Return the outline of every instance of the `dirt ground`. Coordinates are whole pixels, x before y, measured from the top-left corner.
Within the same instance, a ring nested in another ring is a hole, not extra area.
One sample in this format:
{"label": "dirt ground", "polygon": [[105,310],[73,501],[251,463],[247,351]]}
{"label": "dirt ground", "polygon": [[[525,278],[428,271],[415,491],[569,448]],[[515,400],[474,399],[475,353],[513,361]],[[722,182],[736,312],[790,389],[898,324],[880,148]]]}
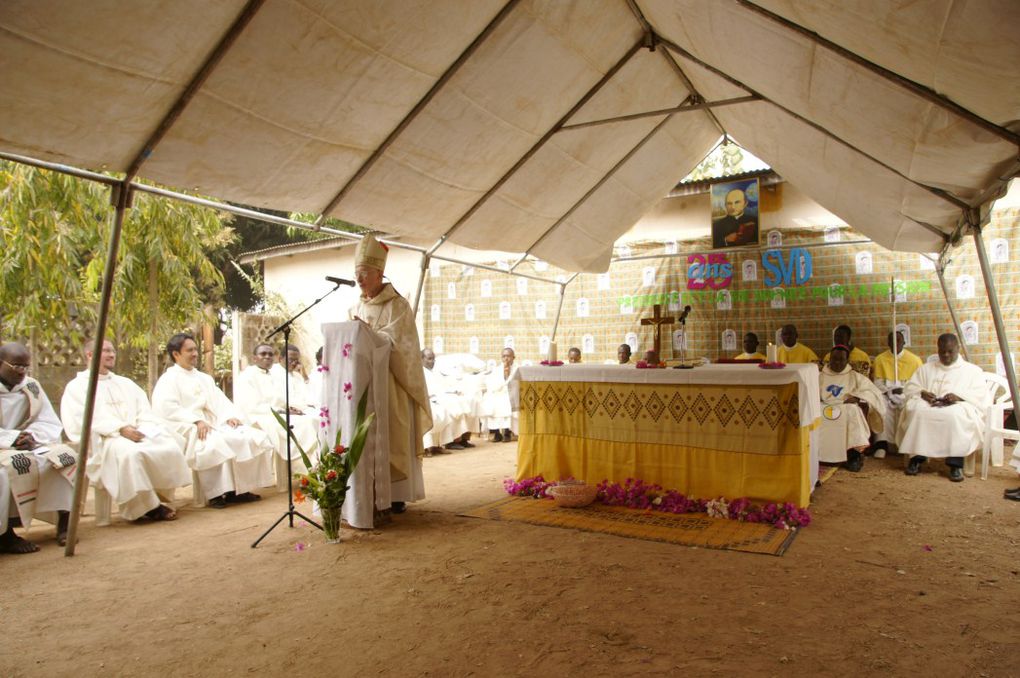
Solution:
{"label": "dirt ground", "polygon": [[903,476],[901,459],[869,460],[861,474],[841,472],[815,493],[813,520],[783,557],[691,548],[553,528],[458,517],[457,512],[502,497],[501,479],[513,473],[516,445],[481,442],[475,449],[425,460],[428,498],[376,531],[345,531],[342,545],[327,545],[310,526],[279,527],[254,551],[249,545],[286,509],[285,495],[268,493],[264,501],[220,511],[191,508],[186,489],[178,496],[181,518],[175,523],[94,526],[92,516],[83,517],[78,555],[65,559],[48,526],[36,525],[29,534],[43,549],[32,556],[0,556],[4,642],[0,647],[0,676],[200,676],[223,675],[419,676],[848,675],[1020,676],[1020,503],[1002,500],[1002,490],[1019,484],[1012,470],[994,469],[989,479],[952,484],[938,463],[917,478]]}

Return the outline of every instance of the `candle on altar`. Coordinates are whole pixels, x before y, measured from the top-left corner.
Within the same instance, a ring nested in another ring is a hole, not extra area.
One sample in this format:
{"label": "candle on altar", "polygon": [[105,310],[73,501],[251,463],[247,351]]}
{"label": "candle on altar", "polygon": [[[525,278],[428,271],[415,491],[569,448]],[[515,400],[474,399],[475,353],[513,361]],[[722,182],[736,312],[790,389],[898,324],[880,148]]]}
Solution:
{"label": "candle on altar", "polygon": [[770,342],[767,346],[767,353],[766,357],[768,362],[773,363],[778,362],[777,346]]}
{"label": "candle on altar", "polygon": [[556,342],[550,341],[548,349],[547,359],[549,362],[553,362],[557,360],[557,347]]}

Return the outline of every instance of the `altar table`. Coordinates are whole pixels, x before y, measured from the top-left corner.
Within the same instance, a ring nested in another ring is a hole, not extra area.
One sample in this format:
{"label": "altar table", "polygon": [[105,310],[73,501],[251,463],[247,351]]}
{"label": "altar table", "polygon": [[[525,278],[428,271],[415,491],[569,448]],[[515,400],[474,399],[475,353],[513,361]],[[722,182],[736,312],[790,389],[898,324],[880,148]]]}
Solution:
{"label": "altar table", "polygon": [[818,370],[814,364],[789,365],[779,370],[764,370],[752,364],[703,365],[692,369],[638,369],[629,365],[596,365],[530,366],[518,368],[515,387],[520,417],[517,480],[542,474],[548,481],[571,477],[595,483],[607,479],[618,483],[632,477],[702,499],[748,497],[757,501],[791,502],[806,508],[817,477],[817,432],[821,416]]}

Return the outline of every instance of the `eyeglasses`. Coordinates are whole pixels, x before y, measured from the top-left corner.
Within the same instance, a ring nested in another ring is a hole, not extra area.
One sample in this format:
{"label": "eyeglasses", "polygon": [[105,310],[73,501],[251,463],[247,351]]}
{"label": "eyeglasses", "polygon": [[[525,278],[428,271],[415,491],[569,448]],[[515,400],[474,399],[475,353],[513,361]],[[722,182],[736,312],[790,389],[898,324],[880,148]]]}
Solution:
{"label": "eyeglasses", "polygon": [[3,363],[7,365],[11,368],[18,371],[26,372],[30,369],[30,365],[24,364],[15,364],[5,360],[0,360]]}

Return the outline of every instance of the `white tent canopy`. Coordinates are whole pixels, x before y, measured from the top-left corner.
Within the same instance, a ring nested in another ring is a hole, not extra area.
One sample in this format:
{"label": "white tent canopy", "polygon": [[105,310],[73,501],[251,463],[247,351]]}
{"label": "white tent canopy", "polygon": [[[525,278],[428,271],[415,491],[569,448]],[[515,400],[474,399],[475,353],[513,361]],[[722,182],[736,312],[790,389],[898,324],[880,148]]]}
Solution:
{"label": "white tent canopy", "polygon": [[[862,0],[858,2],[770,0],[420,0],[141,0],[6,0],[0,8],[0,151],[91,169],[115,171],[234,202],[334,216],[438,247],[445,240],[470,247],[529,253],[572,271],[604,271],[615,242],[726,134],[855,228],[889,249],[935,252],[963,222],[968,209],[985,201],[1016,170],[1020,93],[1015,70],[1020,60],[1020,4],[1010,0]],[[577,125],[650,112],[659,113],[587,126]]]}

